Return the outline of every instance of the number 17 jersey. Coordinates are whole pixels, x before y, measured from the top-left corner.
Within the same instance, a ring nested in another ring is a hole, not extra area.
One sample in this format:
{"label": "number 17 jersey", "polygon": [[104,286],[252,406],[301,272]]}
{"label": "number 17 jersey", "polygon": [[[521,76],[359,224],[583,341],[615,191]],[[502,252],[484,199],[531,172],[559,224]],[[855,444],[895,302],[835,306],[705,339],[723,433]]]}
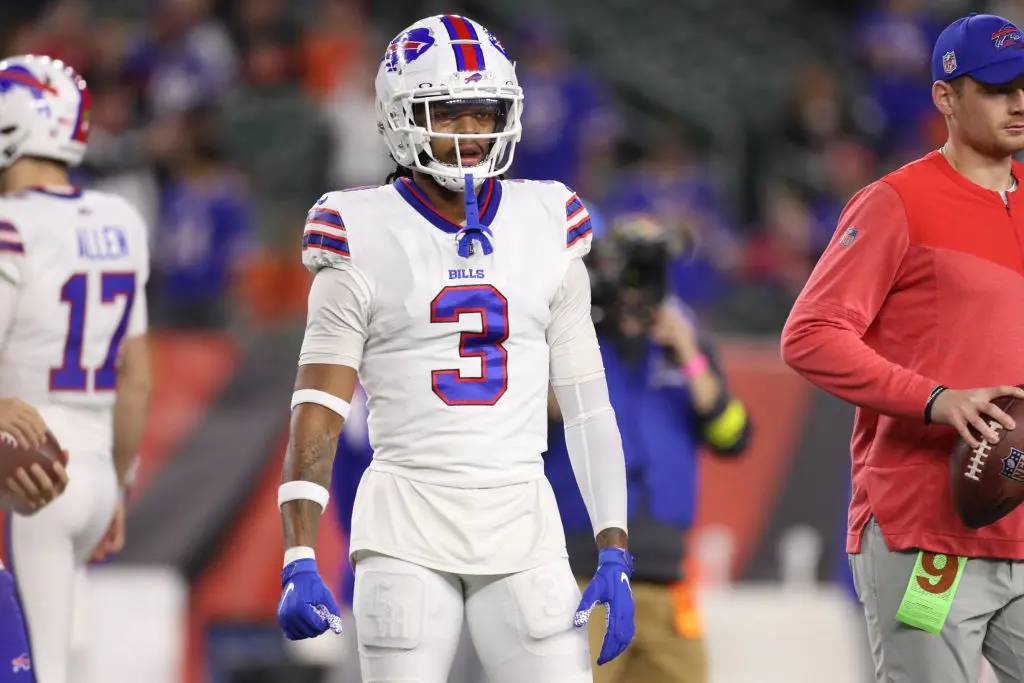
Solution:
{"label": "number 17 jersey", "polygon": [[17,397],[36,407],[60,443],[75,454],[85,449],[109,458],[112,446],[112,412],[115,399],[118,355],[122,341],[146,331],[147,315],[144,290],[149,273],[147,235],[143,221],[132,207],[119,197],[73,188],[36,188],[0,198],[0,276],[18,288],[13,314],[6,310],[3,317],[10,321],[6,336],[0,342],[0,396]]}

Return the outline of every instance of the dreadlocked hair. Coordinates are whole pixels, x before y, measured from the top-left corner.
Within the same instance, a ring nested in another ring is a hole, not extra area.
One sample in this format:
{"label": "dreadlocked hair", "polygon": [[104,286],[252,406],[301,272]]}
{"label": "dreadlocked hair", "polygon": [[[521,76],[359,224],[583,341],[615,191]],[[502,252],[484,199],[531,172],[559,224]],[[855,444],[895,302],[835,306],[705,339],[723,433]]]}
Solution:
{"label": "dreadlocked hair", "polygon": [[396,164],[395,169],[385,178],[385,184],[391,184],[401,177],[412,178],[413,176],[412,170],[406,167]]}

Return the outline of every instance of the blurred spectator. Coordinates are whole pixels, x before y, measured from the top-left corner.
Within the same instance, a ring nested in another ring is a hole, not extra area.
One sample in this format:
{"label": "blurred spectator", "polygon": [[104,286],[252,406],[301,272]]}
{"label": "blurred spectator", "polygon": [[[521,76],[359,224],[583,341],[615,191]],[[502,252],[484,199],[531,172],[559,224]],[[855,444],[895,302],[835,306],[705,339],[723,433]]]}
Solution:
{"label": "blurred spectator", "polygon": [[654,131],[647,142],[647,149],[636,168],[620,177],[616,182],[617,190],[605,201],[609,214],[645,212],[653,214],[666,228],[680,248],[670,267],[670,280],[673,291],[690,306],[700,309],[711,303],[719,292],[722,279],[737,266],[740,253],[740,242],[731,229],[709,180],[707,168],[694,158],[680,131],[675,126],[664,126]]}
{"label": "blurred spectator", "polygon": [[830,241],[843,208],[852,196],[875,179],[879,175],[878,161],[872,149],[854,140],[836,137],[821,150],[819,168],[821,182],[812,188],[811,207],[816,219],[815,229],[811,237],[811,250],[816,255],[821,253]]}
{"label": "blurred spectator", "polygon": [[872,117],[870,113],[877,110],[871,107],[859,106],[846,100],[840,92],[837,73],[823,62],[813,62],[805,67],[800,73],[785,110],[776,147],[770,154],[768,176],[781,175],[786,181],[795,182],[813,191],[825,191],[820,155],[833,140],[840,137],[856,136],[867,139],[879,135],[882,122],[879,117]]}
{"label": "blurred spectator", "polygon": [[785,139],[793,144],[811,151],[820,150],[826,142],[834,136],[851,132],[856,126],[848,108],[841,98],[835,72],[822,62],[814,62],[804,67],[799,75],[782,133]]}
{"label": "blurred spectator", "polygon": [[[319,0],[316,14],[301,41],[301,65],[303,86],[306,92],[315,99],[322,100],[329,98],[350,81],[362,82],[360,77],[368,66],[376,73],[376,60],[366,63],[361,60],[370,46],[364,37],[366,29],[361,0]],[[377,58],[383,53],[384,43],[374,47],[380,48]]]}
{"label": "blurred spectator", "polygon": [[252,222],[250,200],[242,178],[225,164],[217,136],[217,119],[215,109],[197,108],[186,113],[176,131],[177,141],[166,161],[171,175],[163,190],[155,247],[153,251],[152,305],[154,325],[177,328],[221,328],[231,322],[233,310],[233,289],[237,273],[245,261],[252,236]]}
{"label": "blurred spectator", "polygon": [[605,173],[611,162],[617,127],[609,96],[592,76],[573,63],[556,28],[540,20],[535,20],[521,34],[520,54],[512,55],[519,66],[517,73],[520,85],[527,94],[523,112],[523,138],[517,146],[511,172],[514,177],[559,180],[571,186],[582,196],[600,198]]}
{"label": "blurred spectator", "polygon": [[374,84],[378,62],[387,42],[370,40],[362,60],[352,68],[353,73],[349,79],[339,84],[324,102],[323,111],[332,136],[332,150],[328,178],[331,188],[343,188],[382,184],[389,173],[395,168],[382,136],[376,133],[377,123],[375,105],[375,89]]}
{"label": "blurred spectator", "polygon": [[743,272],[746,279],[763,287],[775,290],[782,299],[779,309],[783,316],[780,324],[806,281],[812,269],[818,253],[813,243],[814,236],[820,229],[810,208],[800,195],[790,187],[778,186],[771,193],[766,207],[764,224],[751,236],[746,249]]}
{"label": "blurred spectator", "polygon": [[0,5],[0,46],[7,46],[6,54],[20,54],[25,51],[14,50],[16,36],[23,35],[32,28],[33,23],[45,9],[45,5],[37,0],[5,0]]}
{"label": "blurred spectator", "polygon": [[294,257],[295,238],[294,227],[318,196],[328,189],[326,178],[330,148],[326,122],[314,103],[306,98],[295,80],[289,78],[282,53],[274,48],[255,47],[248,55],[247,71],[251,78],[240,87],[227,106],[224,143],[232,161],[245,170],[254,189],[260,238],[267,245],[286,251],[292,262],[298,262]]}
{"label": "blurred spectator", "polygon": [[247,0],[234,5],[233,37],[238,47],[246,80],[253,82],[279,81],[285,78],[294,80],[299,74],[298,47],[300,27],[289,13],[285,0]]}
{"label": "blurred spectator", "polygon": [[47,6],[47,10],[37,25],[34,37],[34,44],[26,51],[37,54],[44,54],[67,63],[81,73],[89,73],[95,44],[90,40],[89,29],[89,4],[83,0],[60,0]]}
{"label": "blurred spectator", "polygon": [[940,21],[928,12],[921,0],[879,0],[878,4],[861,14],[852,39],[866,70],[867,88],[882,117],[882,145],[888,146],[919,138],[918,122],[931,110],[930,79],[930,64],[932,48],[942,26]]}
{"label": "blurred spectator", "polygon": [[758,334],[775,334],[782,327],[795,300],[810,273],[818,254],[814,243],[816,235],[825,233],[828,226],[819,223],[809,204],[796,187],[776,182],[767,193],[762,220],[754,229],[747,242],[738,279],[730,285],[715,307],[715,327],[720,331],[743,332]]}
{"label": "blurred spectator", "polygon": [[237,51],[227,31],[221,23],[210,17],[208,0],[153,0],[151,4],[150,36],[135,47],[130,60],[131,70],[145,85],[145,100],[150,113],[157,118],[178,114],[200,105],[222,102],[235,83],[238,66]]}
{"label": "blurred spectator", "polygon": [[1024,23],[1024,1],[1020,0],[992,0],[987,6],[986,13],[1002,16],[1019,27]]}
{"label": "blurred spectator", "polygon": [[160,132],[157,128],[140,128],[135,106],[135,90],[125,78],[100,78],[91,81],[90,88],[93,96],[89,143],[82,166],[77,169],[83,176],[79,182],[123,197],[139,210],[150,229],[155,225],[159,190],[151,156],[158,149]]}

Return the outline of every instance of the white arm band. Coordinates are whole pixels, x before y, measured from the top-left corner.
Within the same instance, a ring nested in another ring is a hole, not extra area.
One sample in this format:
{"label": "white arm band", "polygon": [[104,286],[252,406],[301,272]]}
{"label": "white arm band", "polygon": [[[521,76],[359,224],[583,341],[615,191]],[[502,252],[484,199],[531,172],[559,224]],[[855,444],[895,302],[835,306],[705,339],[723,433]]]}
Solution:
{"label": "white arm band", "polygon": [[324,487],[311,481],[301,480],[295,480],[284,483],[279,487],[278,496],[278,505],[279,509],[287,502],[295,500],[310,500],[319,504],[322,509],[322,514],[326,510],[329,499],[329,491]]}
{"label": "white arm band", "polygon": [[312,547],[306,546],[296,546],[287,549],[284,554],[284,566],[286,567],[293,562],[302,559],[311,559],[315,560],[315,551]]}
{"label": "white arm band", "polygon": [[313,403],[318,404],[334,412],[344,419],[347,419],[350,407],[350,403],[330,393],[314,389],[301,389],[295,391],[292,396],[291,407],[293,409],[298,405],[302,403]]}

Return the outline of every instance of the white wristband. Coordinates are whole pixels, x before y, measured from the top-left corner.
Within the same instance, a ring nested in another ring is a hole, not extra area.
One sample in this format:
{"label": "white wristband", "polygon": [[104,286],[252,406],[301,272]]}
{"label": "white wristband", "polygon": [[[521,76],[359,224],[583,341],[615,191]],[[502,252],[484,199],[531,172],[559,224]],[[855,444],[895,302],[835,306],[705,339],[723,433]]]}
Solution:
{"label": "white wristband", "polygon": [[311,559],[315,560],[315,552],[313,548],[308,546],[296,546],[287,549],[284,554],[284,567],[300,559]]}
{"label": "white wristband", "polygon": [[329,491],[324,487],[316,483],[304,480],[295,480],[284,483],[280,486],[278,492],[278,505],[279,509],[287,502],[295,500],[310,500],[316,502],[321,506],[322,510],[321,515],[325,511],[329,500]]}
{"label": "white wristband", "polygon": [[350,408],[350,403],[334,395],[324,391],[313,389],[302,389],[294,391],[291,402],[291,409],[302,403],[314,403],[322,406],[334,412],[344,419],[346,419]]}

